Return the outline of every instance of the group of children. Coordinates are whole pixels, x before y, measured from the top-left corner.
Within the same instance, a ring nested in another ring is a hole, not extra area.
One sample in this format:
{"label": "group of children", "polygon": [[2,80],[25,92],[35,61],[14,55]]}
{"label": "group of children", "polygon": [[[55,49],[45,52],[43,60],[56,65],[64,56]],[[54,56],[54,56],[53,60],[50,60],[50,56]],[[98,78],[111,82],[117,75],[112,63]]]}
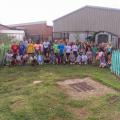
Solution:
{"label": "group of children", "polygon": [[9,66],[22,65],[26,65],[28,64],[33,65],[52,64],[94,64],[98,62],[99,62],[99,67],[103,67],[110,66],[111,62],[111,56],[112,46],[109,44],[103,44],[95,45],[94,43],[82,42],[78,42],[78,43],[60,40],[56,40],[53,42],[46,41],[39,43],[40,42],[34,43],[30,40],[23,40],[25,41],[21,41],[19,44],[13,43],[10,47],[10,48],[5,55],[4,62],[5,60],[4,64]]}

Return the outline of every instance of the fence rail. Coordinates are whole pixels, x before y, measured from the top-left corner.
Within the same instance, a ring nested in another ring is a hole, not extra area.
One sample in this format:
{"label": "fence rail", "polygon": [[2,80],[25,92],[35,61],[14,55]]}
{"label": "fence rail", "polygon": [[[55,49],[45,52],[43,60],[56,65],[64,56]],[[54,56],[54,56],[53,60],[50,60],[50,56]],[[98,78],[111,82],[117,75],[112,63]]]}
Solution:
{"label": "fence rail", "polygon": [[120,76],[120,50],[114,50],[112,53],[111,67],[111,72],[117,75],[118,76]]}

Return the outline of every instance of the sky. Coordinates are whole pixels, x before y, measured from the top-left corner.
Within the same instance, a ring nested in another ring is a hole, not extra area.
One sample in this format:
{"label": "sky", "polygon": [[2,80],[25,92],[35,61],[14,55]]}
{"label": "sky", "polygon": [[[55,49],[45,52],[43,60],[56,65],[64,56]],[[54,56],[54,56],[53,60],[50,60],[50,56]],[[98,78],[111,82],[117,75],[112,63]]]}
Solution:
{"label": "sky", "polygon": [[16,24],[23,23],[34,22],[43,21],[47,21],[48,25],[52,25],[54,20],[60,17],[78,9],[87,5],[98,6],[114,8],[119,8],[120,10],[120,0],[0,0],[0,23],[5,25]]}

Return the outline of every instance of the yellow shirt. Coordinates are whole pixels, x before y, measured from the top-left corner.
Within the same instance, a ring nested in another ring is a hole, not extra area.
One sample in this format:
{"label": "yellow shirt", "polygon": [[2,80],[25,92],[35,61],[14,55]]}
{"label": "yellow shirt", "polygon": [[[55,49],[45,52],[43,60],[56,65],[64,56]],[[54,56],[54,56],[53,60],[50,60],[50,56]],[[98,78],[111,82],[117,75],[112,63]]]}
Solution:
{"label": "yellow shirt", "polygon": [[27,47],[27,53],[34,53],[34,45],[31,43],[29,43]]}

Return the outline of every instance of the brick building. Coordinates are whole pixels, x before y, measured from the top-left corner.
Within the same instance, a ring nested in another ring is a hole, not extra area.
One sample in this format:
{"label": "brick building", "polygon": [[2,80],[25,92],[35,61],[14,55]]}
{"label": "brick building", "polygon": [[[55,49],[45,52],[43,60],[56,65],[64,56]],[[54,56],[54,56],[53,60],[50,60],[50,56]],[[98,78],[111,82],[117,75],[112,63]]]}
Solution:
{"label": "brick building", "polygon": [[25,31],[27,39],[28,38],[32,38],[33,41],[37,41],[38,40],[43,41],[47,39],[51,40],[52,38],[53,27],[52,26],[48,26],[46,22],[44,21],[40,22],[36,22],[26,23],[20,24],[10,25],[10,27],[18,29],[21,29]]}

